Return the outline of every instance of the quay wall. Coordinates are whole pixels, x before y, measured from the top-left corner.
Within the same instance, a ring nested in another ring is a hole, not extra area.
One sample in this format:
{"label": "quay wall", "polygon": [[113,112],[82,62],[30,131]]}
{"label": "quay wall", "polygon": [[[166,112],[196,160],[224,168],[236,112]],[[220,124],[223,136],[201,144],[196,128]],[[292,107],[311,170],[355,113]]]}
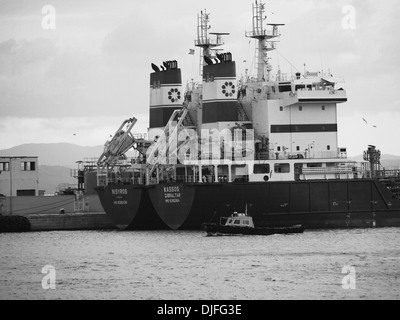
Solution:
{"label": "quay wall", "polygon": [[31,227],[31,231],[46,231],[79,230],[97,230],[116,229],[116,227],[107,215],[103,212],[92,212],[88,213],[77,213],[55,214],[34,214],[27,216],[28,220],[30,221]]}
{"label": "quay wall", "polygon": [[0,232],[18,232],[22,230],[20,225],[24,220],[19,218],[27,218],[30,224],[27,228],[24,221],[24,231],[45,231],[68,230],[91,230],[116,229],[115,225],[105,213],[103,209],[97,194],[85,195],[80,204],[76,203],[75,196],[71,195],[53,196],[25,196],[2,199],[0,207],[0,213],[2,216]]}
{"label": "quay wall", "polygon": [[88,195],[84,195],[83,204],[80,208],[75,201],[75,195],[43,196],[31,196],[7,197],[0,202],[0,214],[6,215],[9,214],[25,216],[32,214],[54,214],[59,213],[62,209],[64,213],[85,212],[104,212],[99,199],[97,195],[93,194]]}

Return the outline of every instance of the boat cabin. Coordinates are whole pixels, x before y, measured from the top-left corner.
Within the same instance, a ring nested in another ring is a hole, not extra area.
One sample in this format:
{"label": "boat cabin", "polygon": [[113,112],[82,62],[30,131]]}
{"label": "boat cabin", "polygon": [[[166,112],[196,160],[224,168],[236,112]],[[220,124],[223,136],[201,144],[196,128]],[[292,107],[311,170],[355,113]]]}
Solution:
{"label": "boat cabin", "polygon": [[235,213],[230,216],[232,217],[222,217],[221,219],[220,224],[225,226],[240,227],[245,227],[254,228],[254,224],[251,216],[246,215],[248,214],[243,213],[239,213],[235,212]]}

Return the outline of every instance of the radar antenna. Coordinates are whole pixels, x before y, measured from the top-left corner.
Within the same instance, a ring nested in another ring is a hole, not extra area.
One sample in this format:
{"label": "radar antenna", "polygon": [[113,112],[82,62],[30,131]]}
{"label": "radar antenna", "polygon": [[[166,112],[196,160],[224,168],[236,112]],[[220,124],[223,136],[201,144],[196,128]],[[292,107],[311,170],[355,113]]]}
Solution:
{"label": "radar antenna", "polygon": [[[197,15],[198,24],[197,29],[197,40],[195,40],[195,46],[202,48],[200,55],[200,75],[202,75],[204,57],[211,59],[215,58],[216,54],[219,49],[215,49],[218,47],[224,45],[222,40],[222,36],[230,34],[228,33],[220,33],[214,32],[210,33],[208,32],[211,27],[209,24],[210,18],[210,14],[204,11]],[[208,34],[215,35],[215,39],[210,39]]]}
{"label": "radar antenna", "polygon": [[274,38],[281,37],[278,29],[280,26],[284,26],[284,24],[266,24],[272,27],[272,31],[268,31],[263,27],[263,23],[268,17],[264,15],[265,11],[265,4],[256,2],[253,5],[253,30],[249,32],[246,32],[246,37],[252,38],[258,41],[256,52],[257,62],[257,80],[261,82],[270,79],[270,73],[272,69],[268,62],[268,52],[276,49],[275,42],[277,41],[269,41]]}

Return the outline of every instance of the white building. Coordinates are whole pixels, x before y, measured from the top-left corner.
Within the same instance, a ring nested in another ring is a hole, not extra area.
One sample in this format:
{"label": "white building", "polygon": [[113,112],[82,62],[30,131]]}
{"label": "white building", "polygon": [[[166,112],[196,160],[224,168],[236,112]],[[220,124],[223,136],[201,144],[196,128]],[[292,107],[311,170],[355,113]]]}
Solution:
{"label": "white building", "polygon": [[38,157],[19,156],[15,157],[0,157],[0,194],[1,194],[7,197],[14,196],[38,196],[39,194],[38,158]]}

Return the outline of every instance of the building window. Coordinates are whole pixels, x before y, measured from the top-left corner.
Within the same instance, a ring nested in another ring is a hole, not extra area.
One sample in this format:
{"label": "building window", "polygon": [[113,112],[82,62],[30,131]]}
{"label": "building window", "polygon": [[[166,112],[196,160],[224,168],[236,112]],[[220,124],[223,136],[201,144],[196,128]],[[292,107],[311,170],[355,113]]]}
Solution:
{"label": "building window", "polygon": [[331,149],[330,145],[328,145],[327,148],[328,151],[332,150]]}
{"label": "building window", "polygon": [[283,111],[283,106],[280,106],[280,111]]}
{"label": "building window", "polygon": [[0,171],[9,171],[9,162],[0,162]]}
{"label": "building window", "polygon": [[277,148],[278,153],[279,152],[281,151],[281,147],[279,145]]}
{"label": "building window", "polygon": [[35,196],[35,190],[33,189],[29,189],[31,190],[17,190],[17,196]]}
{"label": "building window", "polygon": [[21,171],[35,171],[36,169],[36,163],[34,162],[21,162]]}
{"label": "building window", "polygon": [[299,111],[302,111],[303,110],[302,106],[299,106]]}
{"label": "building window", "polygon": [[300,151],[300,146],[297,146],[296,149],[298,151]]}
{"label": "building window", "polygon": [[322,111],[325,111],[325,106],[322,106]]}

